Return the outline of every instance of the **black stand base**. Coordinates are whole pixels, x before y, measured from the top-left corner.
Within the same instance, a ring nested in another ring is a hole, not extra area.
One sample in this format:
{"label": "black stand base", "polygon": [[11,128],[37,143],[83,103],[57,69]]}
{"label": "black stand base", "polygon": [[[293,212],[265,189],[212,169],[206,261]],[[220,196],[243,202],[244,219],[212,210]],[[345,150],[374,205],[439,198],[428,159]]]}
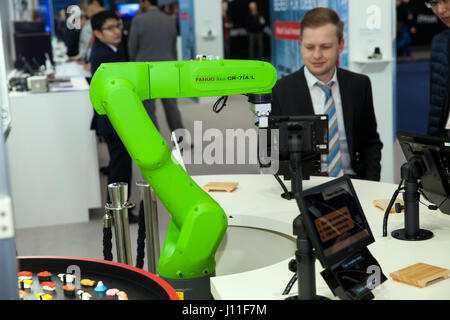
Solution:
{"label": "black stand base", "polygon": [[[325,297],[316,295],[312,300],[318,300],[322,301],[327,300],[332,300],[329,298]],[[299,300],[298,296],[292,296],[285,299],[286,300]]]}
{"label": "black stand base", "polygon": [[392,237],[393,237],[400,240],[412,241],[416,241],[427,240],[433,238],[434,234],[430,231],[422,229],[417,230],[419,231],[417,235],[413,236],[408,236],[406,233],[406,229],[400,229],[396,230],[391,233]]}

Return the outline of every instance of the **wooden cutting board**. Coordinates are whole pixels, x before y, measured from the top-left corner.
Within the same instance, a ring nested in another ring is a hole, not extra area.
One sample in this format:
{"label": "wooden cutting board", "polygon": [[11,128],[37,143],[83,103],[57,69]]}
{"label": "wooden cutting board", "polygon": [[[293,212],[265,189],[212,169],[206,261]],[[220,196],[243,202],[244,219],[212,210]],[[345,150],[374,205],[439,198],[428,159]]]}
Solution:
{"label": "wooden cutting board", "polygon": [[[374,206],[382,210],[385,212],[389,204],[390,200],[391,199],[385,199],[383,200],[373,200],[373,202]],[[403,207],[404,205],[404,201],[400,199],[396,199],[389,213],[391,214],[395,214],[397,213],[395,210],[395,205],[396,203],[400,203]],[[401,212],[405,212],[403,208]]]}
{"label": "wooden cutting board", "polygon": [[450,273],[450,270],[430,265],[423,263],[418,263],[405,268],[391,273],[390,277],[394,280],[412,285],[418,287],[422,288],[426,287],[428,283],[435,280],[440,278],[447,279]]}
{"label": "wooden cutting board", "polygon": [[236,182],[210,182],[204,186],[203,189],[208,192],[215,191],[222,191],[231,192],[235,190],[238,185],[238,183]]}

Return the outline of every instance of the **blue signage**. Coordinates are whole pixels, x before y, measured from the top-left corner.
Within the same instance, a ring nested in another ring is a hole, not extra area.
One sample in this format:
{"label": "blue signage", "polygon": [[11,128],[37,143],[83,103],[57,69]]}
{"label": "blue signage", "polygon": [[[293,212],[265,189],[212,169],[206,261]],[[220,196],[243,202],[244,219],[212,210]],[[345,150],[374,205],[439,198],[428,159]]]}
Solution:
{"label": "blue signage", "polygon": [[195,59],[196,55],[195,33],[194,14],[194,0],[179,0],[179,13],[181,42],[182,52],[181,56],[183,60],[188,60]]}

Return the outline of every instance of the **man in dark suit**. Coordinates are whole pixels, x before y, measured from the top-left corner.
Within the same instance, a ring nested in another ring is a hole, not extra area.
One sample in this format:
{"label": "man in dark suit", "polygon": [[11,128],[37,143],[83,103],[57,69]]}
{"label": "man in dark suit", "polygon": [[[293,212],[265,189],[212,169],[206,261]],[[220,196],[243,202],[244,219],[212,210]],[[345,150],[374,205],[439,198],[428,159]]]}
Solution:
{"label": "man in dark suit", "polygon": [[[140,6],[142,13],[133,18],[128,39],[128,50],[130,61],[142,62],[165,61],[172,61],[177,59],[176,41],[177,37],[176,20],[172,17],[162,12],[157,6],[157,0],[140,0]],[[178,107],[177,99],[173,98],[161,99],[168,124],[171,131],[183,128],[181,117]],[[157,125],[155,109],[155,100],[144,100],[144,105],[153,122]]]}
{"label": "man in dark suit", "polygon": [[[93,16],[91,22],[95,40],[90,57],[91,68],[93,76],[98,67],[103,63],[122,62],[126,61],[125,54],[122,44],[122,25],[120,20],[113,11],[103,11]],[[113,127],[106,115],[99,115],[95,112],[91,129],[95,129],[98,135],[103,137],[107,145],[110,158],[108,173],[108,184],[118,182],[127,182],[129,187],[128,190],[131,191],[132,173],[132,165],[131,158],[122,142]],[[129,218],[130,222],[136,222],[138,218],[129,212]],[[110,202],[109,195],[107,192],[108,202]]]}
{"label": "man in dark suit", "polygon": [[377,130],[377,125],[373,105],[372,93],[370,80],[367,76],[348,71],[337,67],[338,56],[344,50],[343,29],[343,24],[336,12],[327,8],[316,8],[306,13],[302,21],[300,33],[301,49],[304,66],[298,71],[279,80],[273,89],[272,115],[296,115],[329,114],[329,154],[322,157],[322,171],[330,176],[340,176],[345,173],[355,178],[379,181],[381,168],[380,162],[382,145]]}

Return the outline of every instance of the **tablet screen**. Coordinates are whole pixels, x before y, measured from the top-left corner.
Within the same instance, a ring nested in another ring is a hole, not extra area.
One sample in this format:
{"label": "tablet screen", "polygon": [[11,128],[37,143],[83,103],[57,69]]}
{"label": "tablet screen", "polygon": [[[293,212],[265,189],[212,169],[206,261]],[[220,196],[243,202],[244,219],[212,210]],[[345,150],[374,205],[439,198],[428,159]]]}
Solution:
{"label": "tablet screen", "polygon": [[324,267],[330,267],[334,264],[343,260],[353,253],[365,247],[374,241],[373,237],[353,187],[349,178],[344,177],[308,190],[302,193],[302,198],[304,209],[302,213],[309,229],[307,227],[308,232],[317,254]]}

